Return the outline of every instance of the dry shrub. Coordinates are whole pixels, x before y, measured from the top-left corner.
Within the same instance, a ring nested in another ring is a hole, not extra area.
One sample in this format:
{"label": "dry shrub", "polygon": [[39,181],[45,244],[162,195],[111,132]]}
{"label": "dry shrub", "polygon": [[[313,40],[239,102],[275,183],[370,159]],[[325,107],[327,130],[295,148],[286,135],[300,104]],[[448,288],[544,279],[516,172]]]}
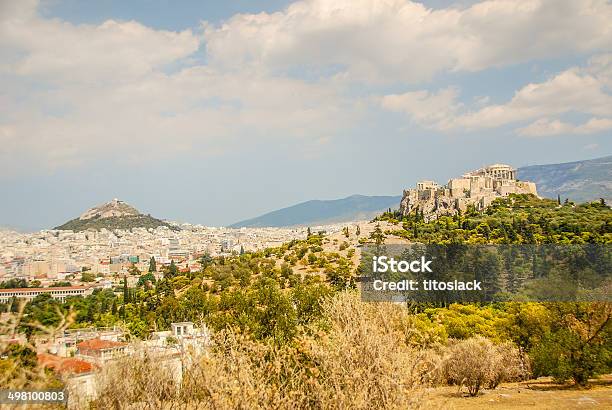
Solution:
{"label": "dry shrub", "polygon": [[502,382],[519,379],[526,374],[521,354],[513,344],[509,342],[498,345],[494,345],[490,340],[480,336],[451,343],[447,349],[444,360],[444,371],[448,383],[467,387],[468,393],[472,396],[477,395],[480,389],[485,386],[493,389]]}
{"label": "dry shrub", "polygon": [[98,398],[91,404],[92,408],[106,409],[135,408],[144,408],[155,409],[160,408],[166,403],[172,402],[178,394],[179,382],[174,376],[167,361],[163,361],[145,349],[137,348],[136,353],[128,358],[109,363],[97,377],[97,386]]}
{"label": "dry shrub", "polygon": [[384,303],[363,303],[356,294],[344,292],[332,299],[324,307],[324,315],[330,325],[328,334],[312,344],[311,348],[321,374],[318,395],[321,399],[321,408],[401,408],[416,407],[419,403],[419,396],[416,392],[421,375],[418,366],[420,360],[416,351],[407,346],[403,326],[407,312],[401,307]]}
{"label": "dry shrub", "polygon": [[[220,332],[213,336],[214,342],[212,349],[205,354],[192,360],[185,370],[182,384],[179,390],[150,359],[146,364],[138,357],[120,362],[113,369],[114,378],[101,393],[96,403],[99,408],[129,408],[131,402],[135,408],[170,408],[175,406],[208,409],[338,409],[419,408],[423,401],[418,389],[421,377],[418,354],[406,344],[401,326],[402,308],[386,304],[369,304],[361,302],[356,294],[343,292],[327,302],[324,307],[324,332],[319,332],[282,347],[256,341],[247,336],[231,330]],[[115,390],[113,384],[121,384]]]}
{"label": "dry shrub", "polygon": [[523,380],[530,375],[529,361],[526,355],[519,350],[513,342],[505,342],[495,346],[496,354],[491,358],[495,361],[492,365],[494,370],[487,387],[494,390],[500,383],[512,381]]}
{"label": "dry shrub", "polygon": [[[16,307],[16,312],[10,313],[3,313],[0,322],[0,388],[15,390],[37,390],[62,389],[64,385],[61,379],[51,371],[45,369],[38,363],[36,355],[36,348],[31,341],[20,337],[20,329],[24,316],[25,303],[20,301]],[[38,337],[50,339],[59,334],[72,323],[74,314],[70,311],[66,316],[59,312],[61,319],[59,325],[55,328],[42,325],[38,323],[31,323],[33,327],[39,331]],[[38,408],[63,408],[62,404],[40,404]],[[5,404],[0,407],[4,409],[16,408],[24,408],[21,404],[13,405]],[[8,310],[11,312],[14,305],[10,304]]]}
{"label": "dry shrub", "polygon": [[326,331],[300,339],[292,346],[277,348],[250,340],[244,336],[231,332],[222,332],[216,336],[215,350],[189,371],[184,384],[184,400],[196,400],[199,408],[250,408],[325,409],[416,408],[421,404],[418,388],[419,375],[417,354],[404,343],[404,334],[401,328],[402,308],[386,304],[365,304],[353,293],[341,293],[323,305]]}

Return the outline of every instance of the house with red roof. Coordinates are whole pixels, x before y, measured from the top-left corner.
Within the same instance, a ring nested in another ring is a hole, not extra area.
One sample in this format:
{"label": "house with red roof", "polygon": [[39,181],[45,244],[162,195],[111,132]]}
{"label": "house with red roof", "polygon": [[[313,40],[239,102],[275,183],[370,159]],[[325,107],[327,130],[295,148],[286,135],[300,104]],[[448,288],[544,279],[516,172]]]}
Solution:
{"label": "house with red roof", "polygon": [[99,338],[94,338],[77,343],[77,354],[82,357],[90,360],[92,359],[96,361],[104,361],[122,356],[126,353],[125,351],[128,345],[126,342],[118,342],[110,340],[106,340]]}

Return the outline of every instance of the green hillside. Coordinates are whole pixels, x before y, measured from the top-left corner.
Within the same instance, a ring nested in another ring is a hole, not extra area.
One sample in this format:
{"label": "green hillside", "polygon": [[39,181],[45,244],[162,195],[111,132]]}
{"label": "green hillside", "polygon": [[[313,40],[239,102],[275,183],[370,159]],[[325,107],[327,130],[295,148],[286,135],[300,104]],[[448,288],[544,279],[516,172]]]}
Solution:
{"label": "green hillside", "polygon": [[94,230],[99,230],[103,228],[110,230],[118,229],[147,228],[156,228],[160,226],[165,226],[174,230],[177,228],[166,222],[147,215],[125,215],[127,216],[122,216],[102,218],[99,217],[86,220],[82,220],[78,218],[73,219],[61,225],[54,228],[60,230],[71,230],[76,232],[93,229]]}
{"label": "green hillside", "polygon": [[54,228],[60,230],[82,231],[91,229],[95,230],[99,230],[103,228],[110,230],[118,229],[149,228],[156,228],[160,226],[165,226],[174,230],[179,229],[166,222],[148,215],[141,214],[137,209],[126,203],[116,198],[111,201],[92,208],[88,210],[80,216]]}

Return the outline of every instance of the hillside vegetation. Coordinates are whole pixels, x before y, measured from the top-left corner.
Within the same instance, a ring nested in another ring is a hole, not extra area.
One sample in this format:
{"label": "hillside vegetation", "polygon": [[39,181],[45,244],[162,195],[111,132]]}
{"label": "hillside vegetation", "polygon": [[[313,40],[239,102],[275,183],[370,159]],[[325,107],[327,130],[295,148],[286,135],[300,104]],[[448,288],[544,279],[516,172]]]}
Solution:
{"label": "hillside vegetation", "polygon": [[61,225],[54,228],[60,230],[71,230],[76,232],[88,230],[99,230],[103,228],[109,230],[120,229],[129,230],[127,229],[140,228],[153,229],[162,226],[168,227],[169,229],[176,230],[178,228],[166,222],[147,215],[130,215],[107,217],[103,218],[99,217],[84,220],[77,218],[71,220]]}

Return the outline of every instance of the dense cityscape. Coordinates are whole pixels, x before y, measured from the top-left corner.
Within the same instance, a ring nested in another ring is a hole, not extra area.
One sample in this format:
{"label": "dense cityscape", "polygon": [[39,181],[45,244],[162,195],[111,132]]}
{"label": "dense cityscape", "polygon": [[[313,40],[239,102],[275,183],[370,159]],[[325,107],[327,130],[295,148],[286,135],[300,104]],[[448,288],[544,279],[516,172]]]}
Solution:
{"label": "dense cityscape", "polygon": [[[0,282],[15,279],[34,281],[42,286],[51,286],[55,283],[68,281],[72,284],[81,283],[81,273],[88,272],[94,275],[93,281],[108,286],[113,279],[118,280],[133,266],[142,271],[146,271],[153,257],[160,268],[173,262],[182,269],[198,271],[201,267],[198,261],[205,254],[212,256],[237,254],[275,247],[295,239],[305,239],[308,227],[282,228],[241,228],[209,227],[181,223],[180,230],[175,231],[162,226],[154,229],[136,228],[129,230],[107,230],[78,232],[58,230],[44,230],[33,233],[20,233],[8,230],[0,230]],[[315,231],[338,232],[344,227],[343,223],[310,228]]]}

